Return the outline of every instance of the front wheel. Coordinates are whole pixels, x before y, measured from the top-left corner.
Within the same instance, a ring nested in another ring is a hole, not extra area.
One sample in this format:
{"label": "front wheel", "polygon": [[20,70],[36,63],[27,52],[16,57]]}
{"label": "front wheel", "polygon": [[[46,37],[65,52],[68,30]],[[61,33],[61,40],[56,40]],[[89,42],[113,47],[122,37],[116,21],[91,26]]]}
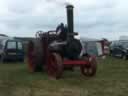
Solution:
{"label": "front wheel", "polygon": [[81,68],[81,73],[86,76],[89,76],[90,77],[95,75],[96,74],[97,66],[97,62],[95,57],[89,56],[90,57],[85,57],[84,60],[90,63],[86,65],[81,65],[80,70]]}

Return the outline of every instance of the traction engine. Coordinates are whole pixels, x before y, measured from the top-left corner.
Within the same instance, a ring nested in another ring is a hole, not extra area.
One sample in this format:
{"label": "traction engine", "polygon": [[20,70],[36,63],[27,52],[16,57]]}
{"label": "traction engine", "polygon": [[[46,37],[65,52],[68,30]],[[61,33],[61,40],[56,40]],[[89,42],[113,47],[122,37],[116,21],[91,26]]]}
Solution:
{"label": "traction engine", "polygon": [[67,12],[67,26],[63,26],[65,25],[62,23],[59,25],[55,31],[42,32],[40,31],[36,33],[36,39],[32,41],[29,42],[28,47],[27,58],[29,71],[32,72],[40,71],[45,70],[50,77],[56,78],[56,79],[61,77],[63,72],[63,71],[68,69],[73,70],[73,69],[75,66],[80,68],[81,73],[86,76],[92,76],[96,74],[96,68],[97,64],[96,59],[94,56],[90,56],[90,55],[86,53],[81,56],[80,55],[82,48],[82,46],[79,40],[75,38],[75,35],[78,35],[78,33],[74,32],[74,28],[73,13],[73,5],[68,5],[66,6]]}

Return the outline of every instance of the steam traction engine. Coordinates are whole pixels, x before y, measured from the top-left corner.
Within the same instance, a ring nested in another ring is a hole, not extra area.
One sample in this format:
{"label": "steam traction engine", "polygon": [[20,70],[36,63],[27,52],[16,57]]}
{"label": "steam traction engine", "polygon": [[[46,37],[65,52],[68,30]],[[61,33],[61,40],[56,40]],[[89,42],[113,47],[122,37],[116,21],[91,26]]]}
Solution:
{"label": "steam traction engine", "polygon": [[75,67],[75,66],[79,66],[82,74],[86,76],[91,76],[95,75],[96,71],[96,66],[97,64],[96,59],[94,56],[90,56],[90,55],[86,53],[81,56],[80,55],[82,48],[82,44],[81,46],[80,40],[75,39],[74,36],[78,34],[74,32],[73,13],[73,7],[72,5],[68,5],[66,6],[67,10],[67,27],[66,27],[62,24],[58,27],[56,31],[41,32],[37,32],[36,37],[37,38],[33,41],[30,41],[28,45],[28,51],[27,55],[28,59],[28,67],[31,72],[40,71],[45,70],[48,74],[50,77],[59,78],[60,78],[64,70],[68,68],[69,69],[71,69]]}

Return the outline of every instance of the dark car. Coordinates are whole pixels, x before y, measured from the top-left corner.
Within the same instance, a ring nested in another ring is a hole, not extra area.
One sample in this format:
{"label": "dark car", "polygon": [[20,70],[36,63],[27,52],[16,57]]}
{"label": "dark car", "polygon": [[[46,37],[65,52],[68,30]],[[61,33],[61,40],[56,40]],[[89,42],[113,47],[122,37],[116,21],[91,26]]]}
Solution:
{"label": "dark car", "polygon": [[23,45],[21,41],[15,40],[7,40],[5,43],[5,45],[3,49],[3,54],[1,56],[1,61],[10,60],[12,60],[15,61],[13,60],[18,61],[22,61],[23,63],[24,59],[24,54]]}
{"label": "dark car", "polygon": [[128,59],[128,41],[116,41],[118,42],[113,42],[110,47],[110,52],[112,56],[120,57],[124,59]]}

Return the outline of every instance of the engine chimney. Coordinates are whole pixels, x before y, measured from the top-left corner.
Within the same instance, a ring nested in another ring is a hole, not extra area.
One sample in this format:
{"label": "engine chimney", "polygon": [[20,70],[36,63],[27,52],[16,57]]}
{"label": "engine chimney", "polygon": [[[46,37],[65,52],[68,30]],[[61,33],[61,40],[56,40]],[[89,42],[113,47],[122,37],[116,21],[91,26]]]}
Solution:
{"label": "engine chimney", "polygon": [[[68,5],[66,6],[67,10],[67,21],[68,31],[69,35],[71,33],[72,35],[74,31],[74,27],[73,14],[73,7],[74,9],[73,5]],[[75,37],[73,35],[70,37]]]}

